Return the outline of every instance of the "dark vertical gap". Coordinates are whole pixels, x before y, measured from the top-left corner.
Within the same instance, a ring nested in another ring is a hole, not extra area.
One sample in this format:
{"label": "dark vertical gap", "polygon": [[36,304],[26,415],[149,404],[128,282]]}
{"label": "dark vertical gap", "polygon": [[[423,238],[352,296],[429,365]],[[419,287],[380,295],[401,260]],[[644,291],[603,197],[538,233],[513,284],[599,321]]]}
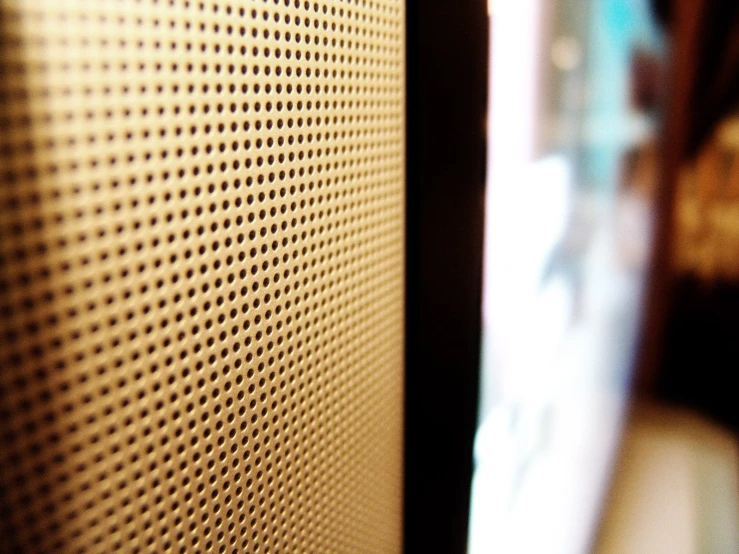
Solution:
{"label": "dark vertical gap", "polygon": [[484,0],[437,1],[433,0],[407,1],[407,66],[406,323],[404,547],[406,553],[428,552],[461,553],[466,552],[473,442],[477,416],[481,322],[483,227],[486,142],[485,134],[488,52],[488,19]]}
{"label": "dark vertical gap", "polygon": [[406,4],[406,130],[406,174],[405,215],[406,219],[405,278],[405,347],[404,412],[404,474],[403,549],[405,553],[413,552],[413,536],[416,531],[412,525],[412,513],[416,505],[414,500],[416,483],[410,476],[413,469],[412,464],[416,462],[416,458],[410,450],[414,446],[412,425],[417,421],[412,415],[418,410],[415,389],[415,368],[419,367],[418,354],[419,332],[418,311],[419,256],[420,234],[419,218],[420,204],[419,200],[420,182],[418,165],[418,141],[414,133],[418,126],[418,91],[418,11],[416,2],[409,0]]}
{"label": "dark vertical gap", "polygon": [[660,155],[658,179],[654,208],[654,229],[649,274],[646,286],[645,311],[639,347],[636,375],[636,393],[647,395],[655,394],[663,360],[664,333],[672,296],[673,276],[671,268],[673,245],[673,216],[679,171],[686,157],[690,125],[692,83],[697,70],[698,62],[696,45],[701,34],[700,23],[704,0],[682,0],[670,5],[670,18],[668,24],[668,34],[670,38],[669,66],[666,72],[663,125],[660,131],[659,147]]}

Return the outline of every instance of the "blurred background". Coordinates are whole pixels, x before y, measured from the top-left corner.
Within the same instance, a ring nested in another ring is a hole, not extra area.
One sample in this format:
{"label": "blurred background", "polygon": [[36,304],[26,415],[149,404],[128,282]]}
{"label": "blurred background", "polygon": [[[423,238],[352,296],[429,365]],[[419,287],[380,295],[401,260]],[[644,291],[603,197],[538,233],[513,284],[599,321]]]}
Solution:
{"label": "blurred background", "polygon": [[739,345],[739,156],[739,119],[736,115],[739,33],[736,5],[712,1],[679,2],[640,0],[492,0],[486,5],[489,17],[487,139],[479,401],[470,505],[468,551],[473,554],[488,552],[612,553],[617,552],[739,552],[739,460],[736,437],[739,424],[734,376]]}

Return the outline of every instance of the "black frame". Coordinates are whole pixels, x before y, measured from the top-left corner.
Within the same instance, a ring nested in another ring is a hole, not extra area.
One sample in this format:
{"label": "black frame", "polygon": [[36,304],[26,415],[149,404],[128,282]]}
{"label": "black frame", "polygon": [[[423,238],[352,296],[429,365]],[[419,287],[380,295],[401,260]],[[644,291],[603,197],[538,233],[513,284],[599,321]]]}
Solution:
{"label": "black frame", "polygon": [[407,5],[407,180],[405,437],[404,512],[404,552],[409,553],[431,552],[458,553],[466,552],[470,490],[473,467],[472,449],[477,418],[480,366],[483,231],[486,144],[486,112],[488,81],[488,19],[485,0],[408,0]]}

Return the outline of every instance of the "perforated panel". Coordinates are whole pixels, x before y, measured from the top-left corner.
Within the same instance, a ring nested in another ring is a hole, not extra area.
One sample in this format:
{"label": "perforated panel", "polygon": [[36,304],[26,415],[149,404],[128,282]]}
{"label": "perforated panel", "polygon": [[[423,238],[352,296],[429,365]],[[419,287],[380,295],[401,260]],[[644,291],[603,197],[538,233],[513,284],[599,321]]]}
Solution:
{"label": "perforated panel", "polygon": [[0,311],[0,491],[2,551],[53,552],[395,552],[401,548],[401,490],[404,191],[404,41],[402,1],[120,1],[6,0],[0,7],[0,125]]}

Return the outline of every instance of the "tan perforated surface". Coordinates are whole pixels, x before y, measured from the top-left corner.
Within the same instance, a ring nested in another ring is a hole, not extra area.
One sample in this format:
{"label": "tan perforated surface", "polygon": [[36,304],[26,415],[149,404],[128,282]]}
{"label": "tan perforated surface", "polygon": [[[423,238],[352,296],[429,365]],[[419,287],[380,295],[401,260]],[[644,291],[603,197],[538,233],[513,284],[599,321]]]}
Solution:
{"label": "tan perforated surface", "polygon": [[401,543],[404,182],[404,14],[401,0],[373,1],[4,0],[0,12],[0,552],[80,552],[398,552]]}

